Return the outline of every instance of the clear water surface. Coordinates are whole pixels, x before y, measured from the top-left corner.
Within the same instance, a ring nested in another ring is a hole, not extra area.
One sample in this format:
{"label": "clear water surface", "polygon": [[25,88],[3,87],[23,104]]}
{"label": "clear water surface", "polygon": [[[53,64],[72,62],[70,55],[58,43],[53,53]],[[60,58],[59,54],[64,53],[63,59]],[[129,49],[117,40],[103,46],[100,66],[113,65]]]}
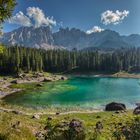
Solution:
{"label": "clear water surface", "polygon": [[44,83],[43,87],[30,90],[23,91],[19,93],[13,94],[9,96],[8,96],[4,99],[7,103],[11,104],[15,104],[28,107],[36,107],[34,106],[43,107],[52,106],[59,107],[63,106],[67,107],[72,106],[78,106],[84,108],[93,108],[95,109],[104,108],[105,104],[106,104],[113,101],[125,103],[128,108],[134,107],[135,103],[140,102],[140,79],[126,78],[116,78],[100,77],[88,76],[84,76],[82,77],[73,77],[66,81],[61,81],[46,83]]}

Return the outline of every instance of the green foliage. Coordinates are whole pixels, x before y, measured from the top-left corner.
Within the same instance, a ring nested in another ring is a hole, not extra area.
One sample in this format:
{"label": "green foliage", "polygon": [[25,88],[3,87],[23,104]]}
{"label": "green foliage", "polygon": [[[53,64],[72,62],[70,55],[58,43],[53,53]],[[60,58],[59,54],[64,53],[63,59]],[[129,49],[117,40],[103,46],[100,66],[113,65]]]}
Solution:
{"label": "green foliage", "polygon": [[15,5],[16,5],[16,1],[14,0],[0,0],[0,25],[3,21],[4,23],[4,20],[10,18],[12,16],[12,12]]}
{"label": "green foliage", "polygon": [[12,16],[12,12],[16,4],[16,0],[0,0],[0,36],[2,33],[2,24],[5,20],[10,18]]}
{"label": "green foliage", "polygon": [[113,135],[116,139],[117,140],[125,139],[126,140],[140,140],[140,119],[138,116],[137,118],[133,118],[131,123],[128,123],[123,126],[121,126],[117,125],[115,130],[113,134]]}
{"label": "green foliage", "polygon": [[62,121],[60,122],[54,126],[53,127],[50,121],[46,123],[48,124],[46,125],[45,130],[47,130],[45,136],[46,134],[45,139],[48,140],[85,140],[86,135],[85,132],[85,128],[83,126],[82,122],[76,119],[73,119],[73,120],[69,122],[67,121]]}
{"label": "green foliage", "polygon": [[56,50],[49,50],[47,51],[39,49],[14,46],[15,47],[7,47],[3,53],[0,60],[0,71],[6,73],[18,73],[22,71],[23,72],[38,71],[43,72],[41,71],[47,72],[45,71],[52,72],[61,72],[59,73],[72,72],[74,71],[79,72],[101,72],[110,73],[122,71],[131,71],[134,67],[136,72],[140,70],[140,48],[128,48],[122,51],[123,50],[116,50],[115,52],[111,53],[101,53],[97,51],[78,51]]}
{"label": "green foliage", "polygon": [[0,134],[0,140],[7,140],[7,136],[2,134]]}

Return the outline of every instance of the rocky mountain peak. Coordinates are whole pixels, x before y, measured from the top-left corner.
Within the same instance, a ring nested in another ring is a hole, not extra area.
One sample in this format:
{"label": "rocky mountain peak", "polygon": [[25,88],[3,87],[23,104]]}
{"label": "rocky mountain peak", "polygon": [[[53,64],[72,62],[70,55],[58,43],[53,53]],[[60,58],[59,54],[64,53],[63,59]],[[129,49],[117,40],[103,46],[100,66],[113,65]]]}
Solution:
{"label": "rocky mountain peak", "polygon": [[103,30],[105,31],[89,34],[87,34],[79,29],[73,28],[60,28],[58,32],[52,33],[50,27],[42,26],[38,28],[30,27],[21,27],[8,33],[4,33],[4,35],[0,38],[0,42],[1,42],[8,45],[12,45],[16,44],[25,46],[30,47],[40,48],[49,49],[53,49],[57,47],[61,48],[65,48],[70,50],[74,48],[80,49],[91,48],[114,48],[129,47],[136,46],[134,47],[139,47],[140,41],[140,35],[134,34],[133,34],[129,36],[122,36],[118,33],[114,31],[110,30]]}

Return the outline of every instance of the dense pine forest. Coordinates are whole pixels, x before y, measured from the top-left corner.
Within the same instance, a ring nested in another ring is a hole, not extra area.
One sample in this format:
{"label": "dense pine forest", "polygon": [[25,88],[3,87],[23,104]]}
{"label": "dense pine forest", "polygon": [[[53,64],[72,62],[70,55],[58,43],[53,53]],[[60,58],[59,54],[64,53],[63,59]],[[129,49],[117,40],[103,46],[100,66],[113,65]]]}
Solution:
{"label": "dense pine forest", "polygon": [[137,71],[139,70],[140,62],[140,48],[132,48],[120,50],[117,50],[111,53],[103,53],[96,51],[79,51],[75,50],[71,51],[63,50],[49,50],[47,51],[39,49],[14,46],[12,47],[5,47],[3,51],[1,51],[0,56],[0,72],[3,73],[8,73],[27,72],[34,71],[61,72],[71,72],[75,71],[80,72],[109,72],[128,71]]}

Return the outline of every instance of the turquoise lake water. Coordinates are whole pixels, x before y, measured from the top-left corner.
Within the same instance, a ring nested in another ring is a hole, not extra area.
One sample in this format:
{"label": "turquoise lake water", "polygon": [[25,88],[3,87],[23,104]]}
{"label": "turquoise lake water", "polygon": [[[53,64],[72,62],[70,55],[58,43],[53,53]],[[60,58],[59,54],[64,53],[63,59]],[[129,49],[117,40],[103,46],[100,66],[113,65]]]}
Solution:
{"label": "turquoise lake water", "polygon": [[44,83],[43,87],[25,91],[20,93],[13,94],[9,96],[8,96],[4,99],[7,103],[11,104],[15,104],[23,106],[32,107],[42,107],[53,106],[57,107],[66,106],[64,107],[78,106],[84,108],[92,108],[96,109],[103,108],[108,103],[113,101],[125,103],[128,108],[134,107],[135,103],[140,103],[140,79],[122,78],[110,78],[89,76],[84,76],[82,77],[74,77],[66,81],[61,81],[46,83]]}

